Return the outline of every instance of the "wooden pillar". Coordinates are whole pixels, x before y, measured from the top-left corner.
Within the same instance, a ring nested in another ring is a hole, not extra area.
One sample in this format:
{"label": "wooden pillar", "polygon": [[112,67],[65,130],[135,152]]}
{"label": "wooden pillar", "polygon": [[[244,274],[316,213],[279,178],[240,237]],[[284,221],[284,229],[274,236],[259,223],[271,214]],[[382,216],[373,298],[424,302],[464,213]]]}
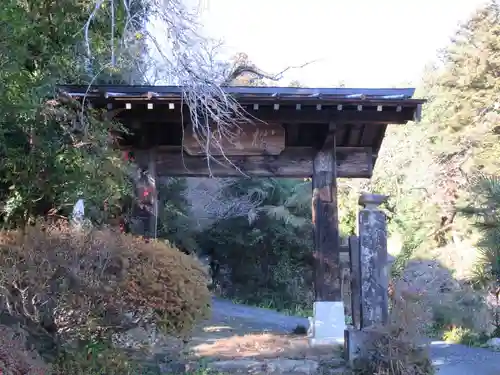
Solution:
{"label": "wooden pillar", "polygon": [[142,235],[148,238],[156,238],[157,234],[158,218],[158,196],[156,178],[156,157],[155,150],[153,149],[146,153],[140,153],[140,157],[136,158],[137,168],[134,179],[137,201],[133,208],[133,212],[132,233]]}
{"label": "wooden pillar", "polygon": [[314,285],[316,301],[342,301],[340,290],[340,260],[339,256],[340,242],[338,223],[337,188],[335,146],[335,134],[333,130],[328,136],[322,148],[314,158],[312,184],[313,188],[312,209],[312,221],[314,226],[315,264],[315,272]]}
{"label": "wooden pillar", "polygon": [[158,211],[159,207],[158,196],[157,184],[156,161],[156,149],[151,149],[149,154],[148,169],[148,183],[151,196],[150,202],[149,229],[149,237],[156,239],[158,231]]}
{"label": "wooden pillar", "polygon": [[359,200],[359,204],[364,207],[359,211],[358,220],[360,258],[361,298],[362,303],[361,312],[361,329],[374,325],[386,324],[388,320],[388,281],[387,268],[388,263],[386,215],[377,207],[387,199],[386,196],[375,194],[362,194]]}
{"label": "wooden pillar", "polygon": [[361,329],[361,281],[360,283],[361,278],[360,271],[361,267],[360,256],[359,240],[357,236],[349,236],[349,247],[350,269],[350,283],[351,303],[352,325],[355,329]]}
{"label": "wooden pillar", "polygon": [[314,281],[315,297],[311,345],[319,345],[340,343],[344,340],[345,320],[344,307],[341,292],[340,254],[340,241],[338,225],[336,157],[335,140],[335,127],[330,125],[329,133],[326,140],[321,149],[314,158],[312,183],[313,187],[312,210],[312,219],[314,227],[315,259],[315,276]]}

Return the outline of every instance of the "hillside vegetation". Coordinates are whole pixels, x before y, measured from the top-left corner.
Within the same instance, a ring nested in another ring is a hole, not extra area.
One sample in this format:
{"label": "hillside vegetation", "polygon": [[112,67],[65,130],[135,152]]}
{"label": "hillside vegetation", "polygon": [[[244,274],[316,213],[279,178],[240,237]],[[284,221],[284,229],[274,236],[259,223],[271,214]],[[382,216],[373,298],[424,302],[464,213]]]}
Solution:
{"label": "hillside vegetation", "polygon": [[[500,38],[499,7],[497,2],[492,2],[480,9],[459,29],[448,47],[444,49],[435,65],[426,71],[420,93],[430,100],[424,109],[424,118],[422,122],[409,127],[392,129],[384,145],[384,151],[372,183],[378,191],[390,194],[393,198],[389,208],[398,224],[393,230],[402,237],[404,257],[433,260],[433,268],[449,269],[448,276],[460,282],[460,289],[465,295],[452,297],[458,311],[434,311],[441,322],[452,327],[457,325],[491,332],[495,328],[484,321],[477,327],[478,317],[488,318],[497,309],[498,283],[499,242],[495,240],[498,235],[498,178],[500,171],[499,107],[498,98],[499,88],[498,73]],[[432,298],[438,304],[449,297],[449,286],[441,286],[447,281],[436,275],[440,293]],[[479,288],[483,293],[471,293],[472,288]]]}

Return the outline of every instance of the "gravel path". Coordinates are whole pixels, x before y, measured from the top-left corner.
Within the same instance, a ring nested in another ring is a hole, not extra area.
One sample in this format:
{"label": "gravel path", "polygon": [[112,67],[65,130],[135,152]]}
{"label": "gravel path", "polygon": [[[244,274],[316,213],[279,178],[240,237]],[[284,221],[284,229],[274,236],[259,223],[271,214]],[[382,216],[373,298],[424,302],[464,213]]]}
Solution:
{"label": "gravel path", "polygon": [[[460,345],[450,344],[442,342],[432,342],[430,349],[433,361],[438,369],[438,375],[500,375],[500,353],[478,348],[471,348]],[[287,316],[270,310],[235,304],[231,302],[219,299],[215,299],[213,305],[213,312],[214,318],[230,317],[245,321],[245,325],[250,332],[261,331],[270,331],[278,333],[289,333],[299,324],[308,327],[308,320],[305,318]]]}
{"label": "gravel path", "polygon": [[451,344],[436,341],[431,343],[431,354],[434,363],[439,370],[438,375],[500,375],[500,353],[491,351],[486,349],[476,348],[472,348],[461,345]]}

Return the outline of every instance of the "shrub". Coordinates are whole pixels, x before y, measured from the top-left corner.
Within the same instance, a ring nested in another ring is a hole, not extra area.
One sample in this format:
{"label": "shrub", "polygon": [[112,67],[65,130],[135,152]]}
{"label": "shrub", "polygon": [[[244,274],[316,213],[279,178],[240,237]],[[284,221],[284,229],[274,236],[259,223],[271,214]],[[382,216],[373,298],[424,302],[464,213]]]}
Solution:
{"label": "shrub", "polygon": [[175,249],[159,242],[146,242],[141,239],[107,230],[88,230],[77,232],[63,225],[57,226],[40,224],[21,231],[0,231],[0,291],[9,314],[23,318],[27,322],[34,322],[58,339],[67,334],[81,338],[93,334],[105,335],[127,330],[138,325],[154,323],[164,333],[182,336],[188,334],[195,323],[207,315],[210,300],[205,273],[199,262]]}
{"label": "shrub", "polygon": [[391,305],[388,325],[367,329],[372,344],[367,346],[355,362],[354,367],[356,375],[431,375],[435,373],[426,347],[421,345],[423,334],[420,321],[421,307],[418,302],[419,296],[408,291],[397,292],[394,287],[389,290]]}
{"label": "shrub", "polygon": [[27,332],[19,327],[15,328],[4,325],[0,325],[0,374],[20,374],[33,375],[46,374],[50,373],[50,366],[46,364],[36,351],[27,348],[27,344],[29,341]]}
{"label": "shrub", "polygon": [[263,306],[283,311],[299,308],[308,308],[312,306],[313,294],[311,289],[312,281],[312,263],[311,246],[306,246],[311,240],[310,232],[300,228],[294,228],[282,221],[262,215],[254,222],[250,224],[246,218],[239,217],[219,220],[216,224],[202,233],[199,240],[205,249],[213,249],[211,256],[225,272],[221,272],[215,277],[215,281],[218,285],[223,296],[234,299],[238,299],[247,304]]}
{"label": "shrub", "polygon": [[104,344],[96,350],[90,350],[86,347],[67,353],[58,360],[53,367],[52,375],[99,375],[103,374],[110,375],[155,375],[159,374],[159,368],[156,366],[138,361],[130,357],[129,353],[123,350],[117,349],[105,344]]}
{"label": "shrub", "polygon": [[452,330],[456,326],[474,332],[491,332],[490,316],[488,311],[488,307],[484,300],[483,296],[468,286],[461,283],[456,291],[442,293],[428,296],[427,303],[432,313],[432,328],[435,333],[441,334],[446,331]]}
{"label": "shrub", "polygon": [[454,326],[449,330],[443,333],[443,339],[447,342],[464,345],[471,346],[482,346],[487,342],[490,337],[485,333],[478,333],[474,332],[470,329],[465,328],[461,327]]}

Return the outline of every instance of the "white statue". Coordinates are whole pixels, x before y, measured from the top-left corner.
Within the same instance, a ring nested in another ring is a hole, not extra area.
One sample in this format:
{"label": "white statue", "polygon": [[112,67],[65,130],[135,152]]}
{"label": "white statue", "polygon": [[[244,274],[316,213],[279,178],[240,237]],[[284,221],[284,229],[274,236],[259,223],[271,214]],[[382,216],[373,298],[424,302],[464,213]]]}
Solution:
{"label": "white statue", "polygon": [[84,210],[85,212],[84,204],[84,200],[80,198],[76,203],[74,206],[72,213],[71,222],[74,227],[80,229],[83,227],[84,223]]}

